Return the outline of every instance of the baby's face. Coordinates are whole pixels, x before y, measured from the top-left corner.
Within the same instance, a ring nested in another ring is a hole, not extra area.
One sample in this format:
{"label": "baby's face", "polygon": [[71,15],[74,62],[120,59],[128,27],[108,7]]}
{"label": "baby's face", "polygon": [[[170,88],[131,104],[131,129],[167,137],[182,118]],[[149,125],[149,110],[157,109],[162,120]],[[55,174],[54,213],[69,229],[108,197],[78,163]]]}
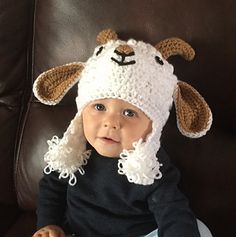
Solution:
{"label": "baby's face", "polygon": [[128,149],[128,150],[133,148],[132,143],[139,140],[141,138],[145,139],[147,135],[151,132],[152,126],[152,122],[141,110],[127,102],[117,99],[103,99],[99,100],[96,100],[87,105],[84,109],[82,113],[84,133],[87,140],[95,149],[98,153],[104,156],[111,157],[119,157],[119,156],[123,149]]}

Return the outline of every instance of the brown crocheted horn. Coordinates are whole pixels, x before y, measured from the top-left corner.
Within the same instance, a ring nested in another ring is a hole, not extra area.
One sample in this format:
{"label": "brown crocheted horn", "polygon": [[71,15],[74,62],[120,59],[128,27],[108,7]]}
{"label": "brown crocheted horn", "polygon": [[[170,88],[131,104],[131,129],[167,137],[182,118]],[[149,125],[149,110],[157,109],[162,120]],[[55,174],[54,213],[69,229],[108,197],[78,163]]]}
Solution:
{"label": "brown crocheted horn", "polygon": [[195,54],[195,52],[193,48],[186,42],[178,38],[168,38],[158,43],[155,47],[157,50],[161,52],[162,56],[166,59],[173,55],[180,55],[185,59],[189,61],[190,61],[194,58]]}
{"label": "brown crocheted horn", "polygon": [[79,80],[79,76],[84,68],[84,67],[82,63],[69,63],[71,64],[67,64],[53,68],[39,75],[39,76],[34,83],[33,88],[34,95],[38,98],[38,100],[45,104],[51,105],[55,105],[60,102],[60,101],[73,85]]}
{"label": "brown crocheted horn", "polygon": [[115,31],[114,31],[110,29],[106,29],[102,31],[97,35],[97,39],[96,39],[99,44],[105,44],[110,40],[117,40],[118,38],[118,37]]}
{"label": "brown crocheted horn", "polygon": [[212,122],[212,114],[210,109],[208,105],[202,96],[191,86],[185,82],[179,81],[173,97],[174,97],[175,109],[176,107],[177,124],[180,131],[183,135],[192,138],[197,138],[202,136],[206,134],[206,132],[210,129]]}

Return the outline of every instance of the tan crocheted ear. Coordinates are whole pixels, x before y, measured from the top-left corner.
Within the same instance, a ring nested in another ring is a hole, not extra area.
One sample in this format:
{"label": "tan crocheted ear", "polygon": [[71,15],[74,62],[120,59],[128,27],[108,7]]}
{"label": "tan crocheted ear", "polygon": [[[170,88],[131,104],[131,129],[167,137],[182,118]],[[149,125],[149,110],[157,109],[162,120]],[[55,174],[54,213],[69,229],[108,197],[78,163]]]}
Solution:
{"label": "tan crocheted ear", "polygon": [[96,39],[99,44],[105,44],[110,40],[117,40],[118,38],[118,37],[115,31],[114,31],[110,29],[106,29],[102,31],[97,35],[97,39]]}
{"label": "tan crocheted ear", "polygon": [[162,56],[166,59],[173,55],[180,55],[186,60],[190,61],[194,58],[195,54],[195,52],[193,48],[186,42],[181,39],[177,38],[169,38],[160,42],[155,46],[157,50],[161,52]]}
{"label": "tan crocheted ear", "polygon": [[177,123],[179,129],[182,134],[188,137],[193,138],[197,138],[202,136],[206,134],[206,132],[210,129],[212,122],[212,114],[210,109],[203,97],[192,87],[188,84],[184,82],[179,81],[176,89],[174,95],[174,101],[176,109]]}
{"label": "tan crocheted ear", "polygon": [[79,77],[84,67],[82,63],[69,63],[71,64],[67,64],[53,68],[45,72],[40,75],[39,76],[34,83],[33,88],[34,95],[39,99],[42,103],[50,105],[55,105],[60,102],[60,101],[69,90],[79,79]]}

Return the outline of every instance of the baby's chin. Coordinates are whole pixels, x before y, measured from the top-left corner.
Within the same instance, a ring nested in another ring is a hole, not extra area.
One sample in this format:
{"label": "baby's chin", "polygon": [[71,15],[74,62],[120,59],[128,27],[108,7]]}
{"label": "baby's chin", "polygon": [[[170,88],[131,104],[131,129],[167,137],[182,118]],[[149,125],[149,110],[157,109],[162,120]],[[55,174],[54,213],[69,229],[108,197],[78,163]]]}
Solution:
{"label": "baby's chin", "polygon": [[115,152],[109,151],[111,152],[107,151],[100,151],[96,149],[97,153],[102,156],[109,158],[116,158],[116,159],[120,158],[120,153],[122,152],[117,153],[119,152]]}
{"label": "baby's chin", "polygon": [[117,146],[116,144],[114,145],[110,145],[108,144],[104,146],[104,143],[102,146],[99,144],[94,144],[93,148],[96,150],[99,155],[109,158],[118,158],[118,159],[120,158],[120,154],[125,150],[133,150],[133,147],[127,148],[125,146],[125,148],[121,146]]}

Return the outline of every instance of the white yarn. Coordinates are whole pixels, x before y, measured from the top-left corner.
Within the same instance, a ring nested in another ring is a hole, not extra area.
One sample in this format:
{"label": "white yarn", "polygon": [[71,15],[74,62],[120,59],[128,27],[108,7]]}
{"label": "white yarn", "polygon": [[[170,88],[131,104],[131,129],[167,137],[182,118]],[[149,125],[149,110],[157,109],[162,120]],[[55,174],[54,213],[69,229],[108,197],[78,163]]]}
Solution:
{"label": "white yarn", "polygon": [[158,161],[155,155],[156,154],[150,153],[146,154],[144,153],[148,150],[144,147],[147,145],[141,138],[138,142],[134,142],[133,144],[134,150],[125,150],[120,154],[120,158],[118,162],[118,173],[122,175],[126,175],[128,179],[129,182],[137,184],[145,185],[149,185],[153,183],[155,179],[159,179],[163,176],[160,170],[160,166],[163,166]]}
{"label": "white yarn", "polygon": [[[91,101],[104,98],[115,98],[124,100],[134,105],[140,109],[152,120],[158,120],[160,116],[166,118],[173,101],[172,94],[177,83],[177,79],[173,72],[173,66],[163,59],[164,65],[160,65],[155,61],[155,56],[162,58],[161,54],[151,45],[140,41],[130,40],[126,42],[124,41],[119,40],[115,41],[110,41],[104,46],[104,50],[96,57],[96,53],[100,46],[95,49],[94,54],[85,64],[85,68],[82,72],[78,86],[78,95],[76,99],[79,112]],[[123,44],[127,44],[134,49],[135,55],[127,58],[128,61],[135,60],[136,64],[125,66],[120,66],[110,59],[117,56],[114,54],[115,48]]]}
{"label": "white yarn", "polygon": [[69,126],[62,139],[59,139],[56,135],[50,140],[48,142],[49,147],[48,152],[44,155],[44,159],[47,164],[44,171],[47,175],[53,171],[59,172],[59,178],[69,178],[69,185],[75,185],[77,181],[74,173],[78,170],[82,176],[85,172],[82,166],[86,165],[91,153],[91,150],[86,151],[86,140],[83,134],[82,120],[80,116],[76,115],[74,119],[71,122]]}

